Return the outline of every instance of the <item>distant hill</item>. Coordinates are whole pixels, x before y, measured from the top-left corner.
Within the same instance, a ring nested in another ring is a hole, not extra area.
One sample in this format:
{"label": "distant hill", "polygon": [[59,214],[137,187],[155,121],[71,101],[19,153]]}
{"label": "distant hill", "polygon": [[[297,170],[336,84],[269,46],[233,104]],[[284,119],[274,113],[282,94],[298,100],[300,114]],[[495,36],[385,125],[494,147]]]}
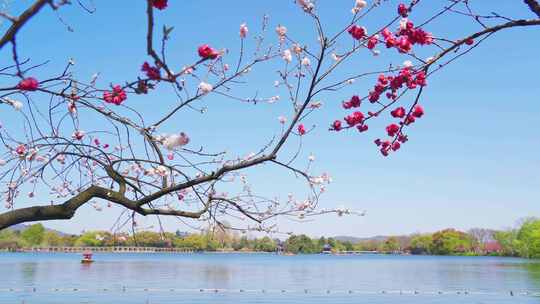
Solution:
{"label": "distant hill", "polygon": [[[21,224],[17,224],[13,226],[6,228],[9,230],[18,231],[22,231],[29,227],[30,225]],[[45,230],[48,231],[54,232],[61,236],[62,236],[71,235],[63,232],[53,229],[48,229],[50,228],[45,227]]]}
{"label": "distant hill", "polygon": [[20,231],[24,230],[29,226],[27,225],[22,224],[19,224],[12,226],[8,228],[7,229],[15,231]]}

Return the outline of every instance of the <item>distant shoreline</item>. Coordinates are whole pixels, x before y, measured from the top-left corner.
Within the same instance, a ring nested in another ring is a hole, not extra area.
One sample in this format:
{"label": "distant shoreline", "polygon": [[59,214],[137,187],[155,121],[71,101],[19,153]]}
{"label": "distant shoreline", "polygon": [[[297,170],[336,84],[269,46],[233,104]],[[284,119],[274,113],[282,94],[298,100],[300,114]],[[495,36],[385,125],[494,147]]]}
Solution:
{"label": "distant shoreline", "polygon": [[293,253],[282,251],[269,251],[231,250],[218,250],[214,251],[198,250],[184,248],[148,247],[124,247],[119,246],[115,247],[40,247],[11,249],[0,249],[0,252],[21,253],[75,253],[80,254],[85,252],[100,253],[116,253],[120,254],[127,253],[170,253],[191,254],[195,254],[199,253],[204,254],[265,254],[294,255],[301,254],[305,255],[310,254],[341,255],[352,255],[375,254],[398,255],[411,255],[407,252],[389,252],[367,251],[334,252],[326,251],[314,253]]}
{"label": "distant shoreline", "polygon": [[252,254],[256,255],[261,254],[269,254],[285,256],[308,255],[350,256],[373,255],[402,256],[439,256],[450,257],[454,256],[481,257],[504,257],[515,258],[513,257],[498,255],[438,255],[412,254],[408,252],[330,252],[308,253],[271,252],[259,251],[236,251],[232,250],[218,251],[206,251],[188,250],[177,248],[143,247],[63,247],[61,248],[30,248],[14,250],[0,249],[0,253],[18,253],[22,254],[27,253],[64,254],[68,253],[75,254],[81,254],[84,252],[91,252],[94,254],[108,253],[106,254],[162,254],[162,253],[177,254]]}

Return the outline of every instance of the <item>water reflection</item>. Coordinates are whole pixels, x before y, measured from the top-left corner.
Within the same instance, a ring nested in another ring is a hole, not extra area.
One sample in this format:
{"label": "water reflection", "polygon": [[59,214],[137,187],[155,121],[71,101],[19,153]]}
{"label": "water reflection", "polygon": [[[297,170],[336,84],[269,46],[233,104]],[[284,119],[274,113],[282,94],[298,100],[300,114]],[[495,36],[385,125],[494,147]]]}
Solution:
{"label": "water reflection", "polygon": [[33,286],[36,278],[37,273],[38,263],[32,262],[27,262],[20,264],[21,271],[20,269],[20,271],[22,278],[24,286]]}
{"label": "water reflection", "polygon": [[[128,289],[192,289],[198,292],[198,288],[240,290],[296,290],[325,291],[350,290],[379,293],[383,290],[401,290],[440,291],[465,290],[507,294],[509,290],[540,292],[540,262],[517,259],[466,257],[375,256],[294,256],[290,257],[271,255],[189,255],[145,254],[135,255],[101,254],[95,256],[96,262],[89,265],[81,264],[79,256],[45,254],[35,255],[0,254],[0,286],[7,288],[23,288],[34,287],[45,292],[41,295],[48,301],[27,303],[55,303],[55,294],[45,290],[64,289],[109,290],[110,301],[95,301],[91,303],[122,303],[118,299],[124,286]],[[0,303],[19,303],[9,296],[0,292]],[[89,292],[88,297],[106,296],[98,292]],[[475,299],[475,303],[514,303],[485,301]],[[158,295],[165,297],[163,303],[171,303],[164,293]],[[253,303],[247,296],[244,303]],[[405,303],[400,301],[391,301],[390,303]],[[181,299],[183,295],[178,294],[177,299]],[[451,303],[465,303],[460,300]]]}
{"label": "water reflection", "polygon": [[207,282],[208,284],[207,286],[224,288],[229,287],[229,283],[231,282],[232,278],[232,273],[230,267],[225,265],[204,265],[202,272],[203,275],[202,282]]}
{"label": "water reflection", "polygon": [[530,279],[531,288],[540,288],[540,261],[534,261],[536,262],[527,263],[523,264],[527,272]]}

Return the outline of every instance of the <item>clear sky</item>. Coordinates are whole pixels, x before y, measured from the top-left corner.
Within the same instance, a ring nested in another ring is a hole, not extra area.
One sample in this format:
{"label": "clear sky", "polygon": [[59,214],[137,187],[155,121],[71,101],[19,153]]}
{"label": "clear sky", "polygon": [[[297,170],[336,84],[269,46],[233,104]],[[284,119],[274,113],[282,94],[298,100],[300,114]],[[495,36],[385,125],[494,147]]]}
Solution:
{"label": "clear sky", "polygon": [[[540,59],[540,27],[510,30],[496,34],[472,52],[430,78],[422,103],[427,113],[409,132],[410,141],[397,153],[388,158],[381,157],[372,140],[383,135],[386,118],[372,126],[366,135],[346,131],[337,135],[326,131],[326,125],[343,114],[339,103],[354,93],[363,94],[374,84],[373,79],[356,83],[346,90],[323,96],[324,107],[305,123],[320,126],[305,138],[303,158],[312,153],[316,156],[316,170],[329,172],[334,179],[320,203],[327,208],[341,206],[368,211],[365,217],[326,216],[307,223],[280,221],[282,230],[313,235],[341,235],[362,236],[435,231],[447,227],[466,229],[474,227],[501,228],[512,226],[521,217],[540,216],[540,127]],[[48,9],[32,20],[22,32],[18,41],[22,56],[31,56],[35,61],[52,60],[44,72],[57,70],[72,56],[76,61],[75,72],[82,78],[89,79],[92,74],[100,71],[105,83],[123,81],[136,75],[142,62],[149,59],[145,56],[145,27],[144,0],[94,1],[97,11],[90,15],[76,5],[62,10],[57,15]],[[171,0],[169,9],[156,13],[160,23],[176,26],[169,47],[169,61],[177,63],[178,69],[196,58],[196,47],[205,42],[220,48],[238,49],[238,25],[245,21],[254,33],[264,13],[270,16],[269,39],[276,39],[272,28],[283,23],[297,39],[313,40],[313,28],[308,18],[290,0],[252,1]],[[179,116],[178,128],[189,133],[195,145],[225,147],[242,155],[256,151],[279,127],[276,116],[287,113],[285,105],[262,105],[256,107],[234,103],[214,95],[208,105],[210,111],[203,117],[188,113]],[[108,229],[113,223],[118,211],[100,212],[85,206],[71,222],[47,222],[46,226],[77,233],[83,229]],[[284,196],[292,190],[289,173],[264,166],[250,172],[255,189],[267,194],[275,193]],[[321,19],[330,32],[350,20],[353,0],[321,0]],[[474,30],[480,30],[479,26],[466,18],[446,18],[425,28],[436,36],[457,39]],[[498,13],[518,18],[534,17],[520,1],[478,1],[470,1],[481,11]],[[344,75],[386,66],[392,58],[382,56],[380,60],[366,54],[338,72]],[[172,95],[149,95],[145,101],[149,118],[170,108]],[[263,88],[262,95],[272,96],[273,75],[250,78],[250,86],[241,90],[251,95],[255,88]],[[411,17],[420,20],[448,1],[428,0]],[[384,12],[394,12],[397,1],[388,1],[381,13],[366,21],[367,26],[379,24]],[[8,1],[9,11],[18,12],[32,1]],[[187,230],[185,226],[173,219],[164,219],[167,230]],[[11,55],[4,49],[0,54],[0,63]],[[71,33],[58,19],[58,15],[73,29]],[[12,121],[2,109],[4,124]]]}

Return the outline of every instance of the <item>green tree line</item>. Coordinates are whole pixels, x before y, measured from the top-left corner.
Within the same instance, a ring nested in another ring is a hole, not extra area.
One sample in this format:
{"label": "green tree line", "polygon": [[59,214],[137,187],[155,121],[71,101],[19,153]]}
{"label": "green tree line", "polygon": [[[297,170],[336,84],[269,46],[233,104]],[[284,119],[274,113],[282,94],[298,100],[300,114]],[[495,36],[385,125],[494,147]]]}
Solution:
{"label": "green tree line", "polygon": [[188,234],[179,232],[173,233],[163,233],[144,231],[133,234],[120,233],[115,234],[105,231],[90,231],[77,235],[68,235],[45,229],[41,224],[34,224],[21,231],[5,230],[0,231],[0,249],[21,249],[35,247],[108,247],[112,246],[185,248],[196,251],[244,251],[273,252],[280,250],[292,253],[313,254],[325,251],[337,253],[348,251],[374,251],[386,253],[402,253],[440,255],[494,255],[533,258],[540,258],[540,219],[526,219],[515,229],[500,231],[484,229],[474,229],[464,232],[454,229],[446,229],[428,234],[418,234],[406,236],[394,236],[354,242],[322,237],[313,239],[305,235],[291,235],[285,242],[267,237],[253,238],[220,229],[209,229],[205,232]]}
{"label": "green tree line", "polygon": [[179,232],[175,233],[166,232],[162,233],[147,231],[138,232],[134,234],[120,233],[115,234],[105,231],[88,231],[78,235],[67,235],[45,229],[42,224],[34,224],[21,231],[5,230],[0,231],[0,249],[10,249],[15,250],[36,247],[110,247],[114,246],[133,247],[183,248],[198,251],[212,251],[221,250],[273,252],[277,250],[277,241],[272,239],[267,236],[259,238],[250,238],[221,230],[209,232],[188,234]]}
{"label": "green tree line", "polygon": [[326,249],[336,253],[347,251],[373,251],[385,253],[404,253],[438,255],[489,255],[531,258],[540,258],[540,220],[531,218],[523,221],[519,228],[502,231],[483,229],[472,229],[467,232],[463,232],[455,229],[445,229],[434,233],[403,236],[394,236],[377,239],[370,239],[356,242],[342,241],[331,238],[312,239],[305,235],[292,236],[288,238],[284,245],[284,249],[289,252],[306,254],[319,253]]}

